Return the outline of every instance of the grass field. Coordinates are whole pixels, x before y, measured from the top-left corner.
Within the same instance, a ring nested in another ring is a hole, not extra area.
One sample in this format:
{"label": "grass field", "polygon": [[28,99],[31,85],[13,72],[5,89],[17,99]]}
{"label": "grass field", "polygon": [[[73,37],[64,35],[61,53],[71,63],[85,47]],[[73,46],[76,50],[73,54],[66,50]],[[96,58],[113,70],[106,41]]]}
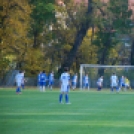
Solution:
{"label": "grass field", "polygon": [[69,95],[71,104],[72,105],[60,104],[58,102],[59,90],[53,91],[47,91],[42,93],[37,90],[33,89],[24,90],[21,95],[15,95],[15,89],[0,89],[0,134],[134,134],[134,92],[132,91],[126,92],[122,92],[118,94],[114,93],[110,93],[110,91],[103,91],[99,92],[91,90],[92,91],[71,91]]}

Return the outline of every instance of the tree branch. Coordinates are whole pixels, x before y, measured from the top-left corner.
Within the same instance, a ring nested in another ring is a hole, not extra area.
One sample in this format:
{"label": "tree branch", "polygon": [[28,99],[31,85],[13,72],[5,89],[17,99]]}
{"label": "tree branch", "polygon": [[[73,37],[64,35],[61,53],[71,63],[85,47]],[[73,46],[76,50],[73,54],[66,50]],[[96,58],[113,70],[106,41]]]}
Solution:
{"label": "tree branch", "polygon": [[97,3],[94,2],[94,3],[99,10],[102,15],[105,16],[107,14],[101,9],[102,8],[98,6]]}

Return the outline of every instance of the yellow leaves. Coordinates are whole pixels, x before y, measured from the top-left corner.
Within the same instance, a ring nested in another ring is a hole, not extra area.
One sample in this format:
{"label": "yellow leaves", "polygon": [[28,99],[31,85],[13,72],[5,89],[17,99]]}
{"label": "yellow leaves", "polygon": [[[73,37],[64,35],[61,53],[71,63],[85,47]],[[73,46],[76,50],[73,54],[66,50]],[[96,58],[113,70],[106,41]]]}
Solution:
{"label": "yellow leaves", "polygon": [[[0,30],[0,55],[1,59],[5,59],[5,61],[1,61],[0,64],[0,65],[6,61],[7,67],[9,67],[9,63],[15,61],[13,60],[19,61],[23,61],[24,59],[23,60],[25,54],[26,44],[30,43],[29,42],[29,40],[27,36],[30,20],[31,7],[30,6],[27,0],[1,0],[0,3],[1,10],[0,11],[0,25],[1,23]],[[5,69],[6,71],[6,66]]]}
{"label": "yellow leaves", "polygon": [[[0,5],[3,9],[4,10],[0,10],[1,19],[0,36],[0,40],[2,43],[0,45],[0,49],[7,52],[8,53],[11,48],[10,46],[12,46],[14,49],[11,50],[17,49],[17,51],[21,51],[23,45],[23,44],[28,43],[27,35],[28,31],[30,16],[30,14],[31,10],[29,5],[28,4],[27,0],[20,1],[18,0],[2,0],[2,4],[1,2]],[[21,49],[18,48],[20,47]]]}
{"label": "yellow leaves", "polygon": [[87,36],[90,37],[92,36],[92,29],[90,28],[87,32]]}
{"label": "yellow leaves", "polygon": [[[27,4],[26,0],[21,1],[15,0],[11,0],[13,1],[6,0],[5,2],[4,0],[1,6],[3,7],[3,10],[0,11],[0,13],[2,16],[2,25],[1,29],[3,29],[3,32],[4,36],[14,36],[12,37],[16,36],[15,35],[20,37],[25,36],[26,36],[29,20],[29,16],[31,11],[30,7],[28,7],[28,2]],[[12,40],[15,40],[15,38],[12,38]],[[8,38],[6,37],[7,39],[8,41]],[[5,43],[6,45],[6,42]]]}
{"label": "yellow leaves", "polygon": [[95,45],[91,44],[91,41],[92,31],[90,28],[87,33],[87,34],[83,40],[82,44],[79,51],[79,55],[81,55],[82,59],[81,58],[82,63],[89,64],[95,64],[97,61],[97,51],[98,49]]}
{"label": "yellow leaves", "polygon": [[117,52],[116,48],[112,48],[110,51],[109,58],[114,58],[118,57],[118,50]]}
{"label": "yellow leaves", "polygon": [[40,69],[40,71],[43,70],[48,70],[48,66],[46,65],[50,65],[47,63],[50,61],[44,61],[43,57],[43,53],[41,53],[40,49],[28,48],[26,52],[25,53],[24,59],[25,65],[24,63],[23,69],[24,69],[30,72],[33,71],[34,72],[38,72]]}
{"label": "yellow leaves", "polygon": [[30,76],[30,72],[37,73],[42,70],[46,70],[46,72],[49,72],[50,63],[52,63],[48,60],[50,59],[46,59],[43,57],[43,53],[41,53],[40,49],[29,48],[28,50],[27,48],[27,50],[24,57],[24,61],[25,63],[23,67],[24,70],[28,70],[26,71],[29,72],[28,76],[29,74]]}
{"label": "yellow leaves", "polygon": [[65,46],[63,47],[65,51],[68,51],[73,47],[68,44],[65,44],[67,45],[63,45]]}

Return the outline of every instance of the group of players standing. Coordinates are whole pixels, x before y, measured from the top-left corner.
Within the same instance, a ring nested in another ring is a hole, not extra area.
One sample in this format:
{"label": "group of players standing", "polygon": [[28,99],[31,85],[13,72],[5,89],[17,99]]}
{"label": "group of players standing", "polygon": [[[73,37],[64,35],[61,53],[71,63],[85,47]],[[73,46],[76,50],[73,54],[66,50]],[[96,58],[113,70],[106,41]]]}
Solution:
{"label": "group of players standing", "polygon": [[38,75],[38,81],[37,85],[39,86],[40,91],[43,91],[44,92],[47,85],[47,81],[48,82],[48,86],[52,91],[52,89],[54,82],[54,73],[52,72],[47,76],[45,72],[46,71],[41,71]]}
{"label": "group of players standing", "polygon": [[[70,104],[69,99],[68,93],[70,88],[70,75],[68,71],[68,68],[64,68],[64,73],[61,74],[60,81],[61,91],[59,97],[59,102],[62,103],[63,94],[64,96],[65,94],[65,98],[66,104]],[[45,72],[46,71],[41,71],[38,75],[38,83],[39,89],[42,93],[43,92],[45,91],[45,87],[48,86],[51,90],[54,82],[54,73],[52,72],[47,76]],[[16,94],[21,94],[21,89],[24,88],[24,80],[25,82],[24,73],[26,72],[22,71],[18,71],[20,72],[15,76],[16,87],[17,86],[16,90]],[[72,89],[74,90],[76,88],[77,80],[77,75],[76,73],[73,77],[72,82]],[[47,82],[48,80],[48,84],[47,86]]]}
{"label": "group of players standing", "polygon": [[[110,78],[110,81],[111,85],[110,83],[112,93],[114,91],[114,87],[115,88],[117,92],[121,91],[123,88],[125,92],[129,87],[131,89],[130,83],[127,77],[123,76],[122,75],[120,79],[119,80],[115,73],[114,72]],[[99,92],[102,88],[103,84],[103,76],[101,76],[98,80],[97,82],[98,90]]]}
{"label": "group of players standing", "polygon": [[111,91],[115,90],[113,89],[115,88],[117,92],[118,92],[123,89],[124,89],[125,92],[129,87],[131,89],[130,83],[127,77],[123,76],[122,75],[120,79],[119,80],[115,73],[114,72],[110,78],[111,84]]}
{"label": "group of players standing", "polygon": [[[59,102],[62,103],[62,99],[64,95],[66,104],[70,104],[69,99],[68,93],[71,87],[72,87],[73,91],[76,88],[78,79],[77,73],[73,75],[72,80],[70,77],[70,73],[68,72],[68,68],[64,68],[64,72],[61,74],[60,79],[60,84],[61,90],[60,88]],[[38,82],[39,90],[42,92],[44,92],[47,85],[51,90],[53,90],[52,89],[54,82],[54,73],[52,72],[47,76],[44,70],[38,74]],[[111,86],[111,91],[115,90],[114,89],[114,88],[119,92],[123,87],[125,91],[127,88],[131,88],[129,80],[126,77],[122,76],[119,81],[118,78],[114,72],[110,78]],[[21,87],[23,90],[24,86],[24,81],[25,83],[24,75],[25,71],[21,71],[16,75],[15,79],[17,87],[16,89],[16,93],[19,94],[21,93]],[[86,75],[83,78],[83,89],[87,88],[89,91],[89,78],[88,74],[84,74]],[[102,89],[103,85],[103,76],[101,76],[97,81],[98,92],[99,91]],[[47,83],[48,81],[48,85]]]}
{"label": "group of players standing", "polygon": [[[59,97],[59,103],[61,104],[63,103],[62,99],[63,101],[63,96],[64,96],[66,104],[72,104],[69,102],[69,98],[68,93],[70,89],[70,75],[68,71],[69,71],[68,68],[64,68],[64,72],[61,74],[60,79],[60,83],[61,89]],[[47,87],[47,80],[48,82],[48,86],[52,91],[52,87],[54,82],[54,74],[52,71],[47,78],[45,71],[43,71],[39,73],[38,76],[38,82],[39,88],[41,92],[43,91],[44,93],[45,89],[46,85]],[[76,73],[73,77],[72,84],[73,91],[76,87],[77,79],[77,74]]]}

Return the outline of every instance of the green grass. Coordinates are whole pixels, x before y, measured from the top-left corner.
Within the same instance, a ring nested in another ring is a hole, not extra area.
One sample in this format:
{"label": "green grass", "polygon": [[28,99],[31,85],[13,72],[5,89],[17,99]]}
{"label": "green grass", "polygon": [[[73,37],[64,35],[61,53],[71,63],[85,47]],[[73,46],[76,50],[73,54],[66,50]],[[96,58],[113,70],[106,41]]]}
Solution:
{"label": "green grass", "polygon": [[53,91],[49,91],[42,93],[34,89],[24,90],[22,95],[15,95],[15,89],[0,89],[0,134],[134,134],[134,92],[132,91],[126,92],[122,92],[118,94],[114,93],[110,93],[110,91],[103,91],[99,92],[95,91],[71,91],[69,94],[70,100],[72,104],[70,105],[62,104],[58,103],[59,90]]}

